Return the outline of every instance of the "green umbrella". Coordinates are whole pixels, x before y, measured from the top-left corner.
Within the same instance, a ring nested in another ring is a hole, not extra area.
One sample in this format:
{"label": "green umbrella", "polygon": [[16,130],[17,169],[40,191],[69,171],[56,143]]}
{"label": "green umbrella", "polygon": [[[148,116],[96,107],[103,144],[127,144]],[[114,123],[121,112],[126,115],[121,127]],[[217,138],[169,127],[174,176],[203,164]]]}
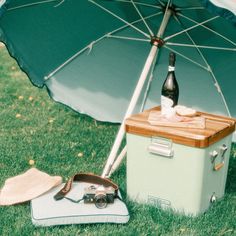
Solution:
{"label": "green umbrella", "polygon": [[[2,2],[0,24],[0,36],[10,52],[17,60],[22,69],[27,73],[33,84],[39,87],[47,86],[51,98],[69,106],[75,110],[89,115],[101,121],[121,122],[132,113],[158,105],[160,101],[160,88],[166,76],[169,50],[177,53],[176,74],[180,89],[179,103],[197,109],[220,114],[236,116],[236,94],[234,90],[236,86],[235,72],[236,50],[236,30],[234,24],[219,16],[209,12],[205,7],[206,1],[194,0],[181,1],[177,0],[170,1],[144,0],[11,0]],[[118,149],[124,134],[124,124],[122,124],[104,170],[103,176],[107,175],[111,166],[116,158]]]}

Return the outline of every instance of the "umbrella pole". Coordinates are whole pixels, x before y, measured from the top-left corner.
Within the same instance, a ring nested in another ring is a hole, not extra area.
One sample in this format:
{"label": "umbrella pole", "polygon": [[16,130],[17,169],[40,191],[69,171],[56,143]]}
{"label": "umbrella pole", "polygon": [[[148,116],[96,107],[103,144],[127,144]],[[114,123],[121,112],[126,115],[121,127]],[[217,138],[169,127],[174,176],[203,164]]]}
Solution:
{"label": "umbrella pole", "polygon": [[[118,132],[112,148],[104,169],[102,175],[103,178],[108,177],[110,176],[110,172],[117,155],[119,149],[121,145],[125,132],[125,120],[132,114],[137,102],[140,95],[145,82],[148,76],[148,74],[154,61],[157,57],[159,46],[161,46],[159,40],[156,40],[152,47],[151,48],[150,52],[147,58],[141,74],[135,89],[127,110],[121,125]],[[164,16],[156,37],[158,39],[160,39],[163,35],[166,27],[172,14],[172,10],[170,9],[166,9]]]}

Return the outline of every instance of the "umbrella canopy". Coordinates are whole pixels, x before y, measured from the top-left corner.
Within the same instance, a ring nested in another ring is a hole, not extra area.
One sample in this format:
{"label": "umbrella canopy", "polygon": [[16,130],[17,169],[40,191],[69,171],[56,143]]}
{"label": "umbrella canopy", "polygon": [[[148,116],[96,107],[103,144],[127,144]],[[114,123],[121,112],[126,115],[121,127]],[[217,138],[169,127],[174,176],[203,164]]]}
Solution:
{"label": "umbrella canopy", "polygon": [[[47,86],[49,93],[55,100],[65,104],[77,111],[88,114],[98,120],[114,122],[121,122],[123,118],[135,87],[152,45],[150,41],[158,42],[158,57],[151,63],[155,64],[148,73],[148,78],[153,78],[151,87],[144,108],[152,107],[160,103],[160,88],[166,76],[169,50],[177,53],[176,74],[180,89],[179,103],[199,109],[221,114],[230,114],[236,117],[236,94],[233,90],[236,86],[235,72],[236,50],[236,29],[232,23],[223,18],[208,12],[202,3],[207,1],[191,0],[182,1],[130,0],[34,0],[11,0],[2,5],[6,12],[0,17],[0,36],[7,46],[12,56],[16,58],[22,69],[27,73],[33,84],[39,87]],[[167,6],[171,7],[172,13],[162,37],[160,39],[155,36],[161,24]],[[134,111],[139,111],[146,91],[143,89]]]}
{"label": "umbrella canopy", "polygon": [[[220,114],[236,116],[236,94],[234,90],[236,86],[235,72],[236,50],[236,30],[233,22],[235,9],[230,0],[221,1],[215,0],[208,1],[192,0],[183,1],[179,0],[78,0],[3,0],[0,15],[0,36],[7,46],[12,56],[16,58],[19,64],[28,75],[34,85],[41,87],[46,86],[53,99],[69,106],[75,110],[89,115],[99,120],[114,122],[122,122],[102,175],[104,177],[109,176],[114,163],[120,159],[117,154],[124,135],[124,119],[133,113],[160,104],[160,89],[167,73],[167,59],[170,50],[177,54],[177,67],[176,74],[180,89],[179,103],[196,109]],[[219,16],[218,12],[231,19],[232,23]],[[205,7],[212,9],[213,13],[208,12]],[[226,10],[218,11],[223,6]],[[121,153],[125,154],[125,147]]]}

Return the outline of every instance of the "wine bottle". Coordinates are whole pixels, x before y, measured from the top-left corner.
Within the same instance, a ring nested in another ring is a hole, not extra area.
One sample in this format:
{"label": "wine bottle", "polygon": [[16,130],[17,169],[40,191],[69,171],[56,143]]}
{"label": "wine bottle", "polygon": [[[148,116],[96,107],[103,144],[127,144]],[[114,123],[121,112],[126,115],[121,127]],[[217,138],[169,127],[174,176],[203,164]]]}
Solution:
{"label": "wine bottle", "polygon": [[169,60],[168,73],[166,78],[163,84],[161,92],[161,106],[162,112],[163,110],[165,114],[165,110],[166,110],[177,105],[178,104],[179,92],[179,87],[176,79],[175,72],[175,65],[176,57],[175,53],[171,52],[170,52],[169,56]]}

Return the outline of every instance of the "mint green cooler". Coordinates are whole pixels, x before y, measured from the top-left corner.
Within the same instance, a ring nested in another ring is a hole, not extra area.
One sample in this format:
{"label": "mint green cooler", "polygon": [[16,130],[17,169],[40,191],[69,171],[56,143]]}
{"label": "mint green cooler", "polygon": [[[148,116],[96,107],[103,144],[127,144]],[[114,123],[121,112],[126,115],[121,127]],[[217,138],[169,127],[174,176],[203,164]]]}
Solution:
{"label": "mint green cooler", "polygon": [[170,208],[181,213],[195,215],[205,212],[211,204],[224,196],[225,187],[227,175],[232,135],[235,129],[235,120],[227,117],[218,116],[210,114],[198,112],[198,116],[205,117],[205,128],[201,129],[196,128],[174,127],[151,125],[148,121],[148,117],[151,110],[157,110],[160,108],[155,108],[133,116],[126,120],[127,146],[127,194],[131,199],[140,203],[145,203],[164,208]]}

